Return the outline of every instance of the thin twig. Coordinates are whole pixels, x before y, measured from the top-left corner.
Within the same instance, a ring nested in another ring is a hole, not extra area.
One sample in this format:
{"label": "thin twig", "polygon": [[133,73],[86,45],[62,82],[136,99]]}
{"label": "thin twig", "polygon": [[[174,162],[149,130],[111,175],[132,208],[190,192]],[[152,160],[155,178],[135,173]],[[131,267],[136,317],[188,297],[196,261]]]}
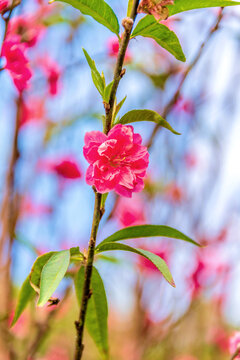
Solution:
{"label": "thin twig", "polygon": [[[192,61],[186,69],[183,75],[180,83],[177,89],[170,100],[165,107],[163,111],[162,116],[163,118],[167,118],[167,117],[172,110],[174,106],[179,98],[181,94],[181,91],[189,74],[195,66],[199,61],[204,51],[204,50],[211,39],[213,35],[218,29],[223,17],[223,8],[221,8],[221,9],[217,18],[217,19],[214,24],[211,28],[206,38],[202,44],[201,45],[196,55]],[[156,135],[160,127],[158,124],[156,124],[151,135],[146,147],[150,148],[152,145]]]}

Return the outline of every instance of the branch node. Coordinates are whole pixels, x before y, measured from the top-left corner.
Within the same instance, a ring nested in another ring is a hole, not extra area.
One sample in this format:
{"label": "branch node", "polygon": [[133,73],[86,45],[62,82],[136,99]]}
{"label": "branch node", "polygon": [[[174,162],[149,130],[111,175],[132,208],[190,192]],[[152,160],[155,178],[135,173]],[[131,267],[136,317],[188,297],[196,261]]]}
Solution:
{"label": "branch node", "polygon": [[132,21],[134,20],[128,17],[124,18],[122,21],[122,25],[126,31],[126,32],[130,33],[132,29],[134,21]]}

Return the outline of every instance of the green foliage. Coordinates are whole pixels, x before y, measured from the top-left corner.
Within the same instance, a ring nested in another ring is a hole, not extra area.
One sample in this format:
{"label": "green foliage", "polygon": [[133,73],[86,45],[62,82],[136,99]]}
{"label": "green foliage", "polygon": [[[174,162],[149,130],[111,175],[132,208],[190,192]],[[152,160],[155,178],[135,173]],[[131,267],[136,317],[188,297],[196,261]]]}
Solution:
{"label": "green foliage", "polygon": [[84,259],[84,255],[80,252],[79,247],[74,247],[70,249],[70,261],[77,262],[82,261]]}
{"label": "green foliage", "polygon": [[135,226],[127,227],[116,232],[104,240],[97,246],[97,251],[103,244],[128,239],[138,238],[151,237],[165,237],[178,239],[186,241],[198,246],[201,246],[190,238],[179,231],[175,229],[168,226],[160,225],[141,225]]}
{"label": "green foliage", "polygon": [[30,283],[33,289],[38,293],[39,293],[40,287],[40,283],[41,273],[44,266],[50,258],[52,255],[56,253],[56,252],[51,251],[53,252],[51,252],[44,254],[37,258],[32,267],[29,277]]}
{"label": "green foliage", "polygon": [[38,303],[38,306],[44,306],[52,295],[56,289],[63,278],[68,268],[70,261],[70,250],[63,250],[52,255],[43,267],[42,269],[40,283],[40,291]]}
{"label": "green foliage", "polygon": [[144,257],[153,263],[162,274],[167,281],[168,281],[171,286],[175,287],[175,284],[169,269],[166,263],[162,258],[155,254],[145,250],[141,249],[136,249],[124,244],[118,243],[106,243],[99,246],[97,251],[100,253],[105,251],[120,250],[127,251],[135,253]]}
{"label": "green foliage", "polygon": [[104,97],[105,85],[104,79],[100,74],[96,67],[95,63],[91,58],[85,49],[83,49],[83,51],[89,66],[91,70],[92,79],[94,84],[102,97]]}
{"label": "green foliage", "polygon": [[105,87],[104,91],[103,100],[107,102],[108,104],[110,95],[112,89],[113,83],[113,81],[111,82]]}
{"label": "green foliage", "polygon": [[128,0],[128,3],[127,16],[130,17],[133,6],[133,0]]}
{"label": "green foliage", "polygon": [[173,133],[177,135],[181,135],[181,134],[175,131],[165,119],[160,116],[157,112],[150,110],[132,110],[127,113],[120,119],[115,122],[115,124],[119,123],[124,124],[141,121],[149,121],[154,122],[163,127],[169,130]]}
{"label": "green foliage", "polygon": [[13,320],[11,326],[13,326],[17,321],[25,309],[27,305],[31,300],[34,296],[35,292],[31,285],[29,279],[29,275],[24,282],[20,290],[20,291],[16,308]]}
{"label": "green foliage", "polygon": [[167,6],[169,10],[169,16],[186,11],[196,9],[212,7],[225,7],[229,6],[240,5],[240,2],[233,1],[229,0],[182,0],[175,0],[173,5],[171,5]]}
{"label": "green foliage", "polygon": [[[88,303],[86,318],[86,325],[89,333],[93,339],[96,345],[104,358],[108,358],[108,329],[107,325],[108,309],[107,300],[103,282],[100,275],[95,267],[93,267],[92,277],[91,282],[91,289],[92,293]],[[84,267],[81,267],[76,277],[75,282],[75,286],[76,294],[78,301],[79,305],[81,305],[84,280]]]}
{"label": "green foliage", "polygon": [[164,25],[158,23],[155,18],[151,15],[147,15],[141,20],[139,22],[133,32],[131,37],[141,36],[151,38],[155,40],[159,45],[165,49],[174,56],[178,60],[185,62],[186,60],[185,56],[183,52],[179,41],[175,33],[168,28]]}
{"label": "green foliage", "polygon": [[82,14],[91,16],[93,18],[98,22],[108,28],[109,30],[117,35],[119,34],[119,25],[118,20],[116,15],[110,6],[103,0],[58,0],[71,5],[82,12]]}

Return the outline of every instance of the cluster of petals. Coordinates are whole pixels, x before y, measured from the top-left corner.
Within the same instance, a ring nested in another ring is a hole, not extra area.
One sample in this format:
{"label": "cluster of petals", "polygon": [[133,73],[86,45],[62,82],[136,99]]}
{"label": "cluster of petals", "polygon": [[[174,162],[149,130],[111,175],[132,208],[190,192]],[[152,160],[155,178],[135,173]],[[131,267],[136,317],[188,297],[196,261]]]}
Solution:
{"label": "cluster of petals", "polygon": [[234,355],[239,349],[239,352],[235,359],[240,359],[240,332],[236,332],[230,337],[229,342],[229,351],[231,355]]}
{"label": "cluster of petals", "polygon": [[0,0],[0,13],[1,13],[7,9],[9,5],[9,0]]}
{"label": "cluster of petals", "polygon": [[84,156],[90,165],[87,170],[86,177],[87,184],[95,186],[96,190],[100,193],[106,193],[113,190],[120,195],[128,197],[132,197],[132,193],[141,191],[144,187],[144,180],[149,161],[149,155],[146,147],[142,145],[142,139],[139,134],[135,134],[132,126],[127,126],[119,124],[113,127],[107,135],[99,131],[94,131],[86,133],[85,138],[85,145],[83,149]]}
{"label": "cluster of petals", "polygon": [[73,156],[67,156],[57,159],[51,159],[41,160],[38,164],[38,170],[50,173],[54,173],[60,177],[61,178],[72,180],[81,178],[82,176],[81,170],[79,165],[77,161],[75,160]]}
{"label": "cluster of petals", "polygon": [[138,12],[140,13],[144,13],[152,15],[156,18],[157,21],[160,21],[166,19],[168,16],[168,9],[164,7],[166,7],[168,5],[172,5],[174,4],[174,0],[141,0],[141,1],[138,7]]}
{"label": "cluster of petals", "polygon": [[23,42],[22,44],[19,36],[18,35],[7,37],[3,44],[2,49],[1,56],[5,58],[6,62],[4,68],[8,70],[17,89],[21,92],[28,87],[28,82],[31,78],[32,74],[29,67],[29,62],[25,54],[26,46]]}

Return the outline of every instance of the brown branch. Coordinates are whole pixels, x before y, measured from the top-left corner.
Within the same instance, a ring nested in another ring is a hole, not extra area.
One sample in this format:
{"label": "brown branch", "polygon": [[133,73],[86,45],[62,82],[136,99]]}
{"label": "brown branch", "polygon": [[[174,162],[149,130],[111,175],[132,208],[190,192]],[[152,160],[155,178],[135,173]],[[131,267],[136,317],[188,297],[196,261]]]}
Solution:
{"label": "brown branch", "polygon": [[[181,94],[181,91],[189,74],[195,66],[199,61],[207,45],[216,31],[218,30],[223,17],[223,8],[221,8],[220,12],[213,26],[210,30],[205,40],[201,45],[196,55],[192,61],[186,69],[183,75],[179,85],[177,89],[170,100],[165,107],[163,111],[162,116],[163,118],[167,118],[167,117],[176,103],[179,98]],[[149,148],[151,147],[160,127],[158,124],[156,124],[151,135],[149,140],[147,144],[148,149]]]}
{"label": "brown branch", "polygon": [[[102,195],[96,192],[95,195],[95,203],[91,235],[89,244],[87,260],[85,270],[85,274],[82,300],[80,309],[79,320],[75,322],[77,334],[75,354],[75,360],[79,360],[82,358],[83,348],[83,336],[88,302],[91,295],[90,287],[94,257],[97,233],[100,221],[103,214],[101,207]],[[139,0],[134,0],[130,18],[125,18],[122,23],[125,30],[124,31],[119,50],[114,73],[113,85],[111,91],[108,104],[105,103],[106,118],[104,125],[104,133],[107,134],[111,128],[112,124],[113,112],[118,86],[121,79],[125,72],[123,66],[127,48],[130,40],[130,37],[134,21],[137,15],[137,11]]]}

